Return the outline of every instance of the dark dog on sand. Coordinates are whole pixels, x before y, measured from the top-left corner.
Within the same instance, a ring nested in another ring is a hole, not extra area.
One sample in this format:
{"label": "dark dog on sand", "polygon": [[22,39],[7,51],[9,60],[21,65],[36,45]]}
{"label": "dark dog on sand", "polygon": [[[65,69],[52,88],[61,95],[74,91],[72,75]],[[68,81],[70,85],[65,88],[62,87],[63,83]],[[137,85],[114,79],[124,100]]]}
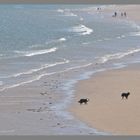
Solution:
{"label": "dark dog on sand", "polygon": [[78,101],[81,105],[82,103],[86,104],[90,101],[89,100],[88,98],[84,99],[81,99]]}
{"label": "dark dog on sand", "polygon": [[128,97],[130,94],[130,92],[126,92],[128,93],[122,93],[121,96],[123,100],[125,96],[126,99],[128,99]]}

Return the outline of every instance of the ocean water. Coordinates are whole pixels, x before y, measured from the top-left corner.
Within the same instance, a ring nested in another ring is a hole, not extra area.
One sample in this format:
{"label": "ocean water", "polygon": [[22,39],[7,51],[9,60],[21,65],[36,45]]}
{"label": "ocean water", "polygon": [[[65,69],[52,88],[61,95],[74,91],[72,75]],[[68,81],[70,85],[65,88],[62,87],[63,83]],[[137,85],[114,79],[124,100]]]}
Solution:
{"label": "ocean water", "polygon": [[[69,134],[79,134],[79,130],[84,130],[83,134],[87,134],[90,132],[101,135],[102,134],[106,134],[90,128],[86,125],[77,120],[68,112],[64,109],[70,104],[74,94],[74,85],[80,80],[89,78],[93,74],[110,69],[121,68],[131,63],[140,63],[140,26],[133,21],[128,21],[127,18],[121,19],[115,19],[111,17],[112,13],[104,13],[101,11],[97,11],[97,7],[99,6],[103,9],[107,7],[112,7],[115,5],[42,5],[0,5],[0,72],[0,93],[7,89],[14,88],[19,86],[37,81],[44,77],[51,76],[55,76],[55,74],[62,74],[68,72],[68,76],[62,78],[62,84],[60,91],[64,93],[65,97],[64,102],[60,101],[55,101],[58,102],[50,107],[55,110],[54,112],[66,122],[68,129],[64,129],[59,133],[57,129],[54,133]],[[50,131],[54,132],[51,127]],[[76,73],[72,72],[76,70]]]}
{"label": "ocean water", "polygon": [[[106,14],[96,11],[97,5],[0,5],[0,20],[1,18],[0,27],[0,90],[2,91],[8,88],[19,86],[23,84],[29,83],[39,79],[44,76],[53,74],[60,71],[71,70],[75,68],[81,68],[98,63],[103,64],[109,63],[111,66],[123,63],[129,62],[139,62],[140,40],[140,26],[133,21],[121,20],[111,20],[110,14]],[[103,8],[107,6],[102,6]]]}

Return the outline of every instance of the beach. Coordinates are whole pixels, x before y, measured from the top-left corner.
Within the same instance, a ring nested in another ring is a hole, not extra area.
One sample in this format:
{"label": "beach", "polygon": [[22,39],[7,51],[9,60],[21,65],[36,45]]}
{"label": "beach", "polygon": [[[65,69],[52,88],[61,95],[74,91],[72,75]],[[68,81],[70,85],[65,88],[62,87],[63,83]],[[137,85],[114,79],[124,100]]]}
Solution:
{"label": "beach", "polygon": [[[130,68],[126,68],[117,70],[112,70],[105,72],[99,73],[92,77],[91,79],[82,81],[76,86],[76,93],[75,102],[74,106],[71,107],[71,111],[74,112],[74,115],[82,120],[86,122],[91,126],[96,128],[101,131],[110,132],[115,135],[139,135],[140,129],[139,125],[140,121],[139,119],[140,115],[139,106],[139,99],[140,95],[139,94],[140,88],[139,84],[140,70],[139,66],[131,66]],[[89,103],[86,105],[82,104],[81,106],[77,101],[82,97],[85,98],[89,98]],[[121,94],[124,92],[130,92],[130,96],[126,99],[122,99]]]}
{"label": "beach", "polygon": [[[139,134],[139,120],[140,112],[138,111],[139,103],[139,90],[140,68],[139,64],[140,60],[140,42],[139,38],[140,32],[138,11],[140,11],[140,5],[99,5],[102,8],[97,11],[98,5],[32,5],[20,5],[0,5],[0,16],[1,20],[0,29],[0,83],[0,135],[134,135]],[[81,98],[89,98],[88,104],[79,104],[77,101]],[[121,92],[130,92],[128,99],[121,99]],[[117,12],[117,16],[113,17],[114,12]],[[120,16],[126,11],[126,15]]]}
{"label": "beach", "polygon": [[[70,109],[76,117],[85,122],[90,126],[94,127],[98,130],[106,132],[109,132],[114,135],[139,135],[140,133],[140,125],[139,127],[140,119],[140,113],[139,108],[140,106],[139,101],[140,95],[139,93],[140,89],[139,82],[140,84],[139,78],[140,80],[140,66],[139,64],[129,65],[124,68],[111,70],[108,70],[104,72],[101,72],[94,74],[90,79],[81,81],[76,85],[75,92],[74,102]],[[138,11],[140,11],[140,7],[138,6],[132,5],[124,6],[126,5],[122,6],[116,6],[113,10],[120,14],[123,10],[124,11],[129,14],[128,15],[127,19],[131,21],[135,21],[140,24],[140,18],[138,14]],[[84,103],[80,105],[78,102],[81,98],[88,98],[89,100],[88,104],[85,105]],[[126,93],[130,91],[130,95],[127,100],[126,98],[122,99],[121,95],[122,93]],[[113,9],[106,9],[105,11],[110,13]],[[116,20],[117,16],[116,18],[113,20]],[[121,20],[120,16],[119,17]]]}

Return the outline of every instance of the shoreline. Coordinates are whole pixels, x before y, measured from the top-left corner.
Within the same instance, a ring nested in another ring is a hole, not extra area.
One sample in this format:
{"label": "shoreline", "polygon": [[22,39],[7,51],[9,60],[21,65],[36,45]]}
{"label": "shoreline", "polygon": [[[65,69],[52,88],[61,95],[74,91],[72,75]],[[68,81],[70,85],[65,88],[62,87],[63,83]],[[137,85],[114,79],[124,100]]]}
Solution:
{"label": "shoreline", "polygon": [[[106,132],[111,133],[114,135],[139,135],[140,128],[139,125],[140,119],[139,121],[140,111],[138,111],[139,105],[139,96],[140,98],[139,92],[140,88],[138,84],[139,83],[140,71],[140,64],[133,64],[130,66],[128,66],[124,68],[105,71],[105,72],[98,73],[94,75],[89,79],[80,81],[76,86],[76,92],[73,105],[71,106],[70,110],[76,118],[78,118],[86,123],[90,126],[97,129],[98,130]],[[90,99],[89,103],[86,105],[81,105],[77,102],[81,97]],[[130,96],[128,100],[124,99],[123,101],[121,98],[121,93],[123,92],[130,92]]]}
{"label": "shoreline", "polygon": [[[0,120],[1,125],[0,130],[0,134],[15,135],[26,135],[30,134],[35,135],[63,135],[67,134],[72,135],[107,135],[111,133],[106,133],[106,131],[94,128],[90,123],[88,125],[87,121],[83,121],[80,116],[76,117],[71,112],[72,111],[67,108],[71,107],[75,95],[74,93],[75,85],[80,84],[84,81],[87,81],[93,77],[90,75],[97,72],[97,75],[103,74],[104,68],[111,65],[106,64],[101,65],[97,65],[94,63],[88,67],[87,64],[82,67],[61,71],[50,76],[43,76],[38,80],[12,88],[7,89],[1,92],[1,96],[0,100],[1,100],[0,114],[2,117]],[[10,120],[13,120],[13,122],[6,123]],[[118,20],[121,18],[115,18],[113,20]],[[117,65],[119,66],[113,67],[118,68],[122,65]],[[113,10],[108,12],[113,14]],[[128,20],[125,17],[124,20]],[[96,70],[93,72],[93,68]],[[75,102],[77,103],[77,98]],[[76,106],[77,108],[77,104],[74,105]],[[106,10],[103,11],[107,12]],[[109,71],[111,70],[106,70]]]}
{"label": "shoreline", "polygon": [[[93,75],[88,79],[84,80],[81,80],[76,84],[75,89],[75,96],[73,101],[69,109],[69,111],[71,111],[75,117],[86,123],[90,126],[97,129],[98,130],[110,133],[117,135],[139,135],[139,132],[140,128],[138,125],[140,121],[139,119],[140,113],[137,109],[138,107],[139,109],[138,98],[139,98],[138,91],[140,90],[138,87],[140,72],[139,73],[140,68],[140,64],[138,63],[136,64],[128,64],[126,67],[117,69],[108,70],[104,72],[97,73]],[[123,19],[120,15],[112,20],[124,20],[130,22],[128,21],[140,24],[140,19],[137,12],[140,11],[140,6],[134,5],[120,5],[122,6],[117,6],[116,5],[114,9],[104,9],[103,12],[112,13],[112,15],[114,11],[116,11],[120,13],[125,11],[127,13],[127,17]],[[129,91],[136,94],[136,96],[130,94],[130,98],[126,103],[125,100],[122,102],[120,93],[121,94],[122,92],[126,92]],[[76,102],[81,98],[89,98],[90,100],[89,104],[87,105],[80,105]],[[112,85],[113,83],[114,82],[116,86]],[[110,92],[113,92],[114,90],[114,95]],[[139,29],[139,25],[135,25],[138,27]]]}
{"label": "shoreline", "polygon": [[[104,135],[107,133],[102,132],[90,127],[85,123],[73,117],[70,112],[67,111],[67,107],[72,100],[68,98],[72,98],[73,94],[67,92],[70,92],[69,87],[73,86],[74,83],[68,83],[68,85],[64,85],[68,82],[68,79],[65,83],[66,78],[70,78],[75,74],[77,75],[77,71],[63,73],[61,74],[59,73],[55,75],[47,77],[46,76],[37,81],[27,84],[19,86],[15,88],[7,89],[2,92],[0,100],[1,100],[0,115],[3,116],[0,120],[0,123],[5,127],[0,127],[0,134],[13,135],[55,135],[88,135],[86,134],[93,135]],[[5,123],[12,119],[14,122]],[[37,125],[39,127],[33,127]]]}

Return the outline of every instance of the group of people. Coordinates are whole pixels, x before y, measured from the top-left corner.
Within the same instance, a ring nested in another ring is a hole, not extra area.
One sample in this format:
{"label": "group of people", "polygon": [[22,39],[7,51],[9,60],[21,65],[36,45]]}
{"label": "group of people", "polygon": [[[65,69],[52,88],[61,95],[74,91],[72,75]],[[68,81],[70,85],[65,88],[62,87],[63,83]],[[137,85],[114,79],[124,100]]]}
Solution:
{"label": "group of people", "polygon": [[[122,17],[127,17],[127,13],[125,12],[121,12],[120,15]],[[113,17],[117,17],[119,14],[115,11],[113,15],[111,16]],[[100,11],[101,9],[101,7],[97,7],[97,10]]]}
{"label": "group of people", "polygon": [[101,10],[101,7],[97,7],[97,10]]}
{"label": "group of people", "polygon": [[[126,17],[127,16],[126,12],[121,12],[121,17],[124,17],[122,16]],[[117,11],[116,13],[115,11],[112,17],[117,17],[118,13],[117,15]]]}

